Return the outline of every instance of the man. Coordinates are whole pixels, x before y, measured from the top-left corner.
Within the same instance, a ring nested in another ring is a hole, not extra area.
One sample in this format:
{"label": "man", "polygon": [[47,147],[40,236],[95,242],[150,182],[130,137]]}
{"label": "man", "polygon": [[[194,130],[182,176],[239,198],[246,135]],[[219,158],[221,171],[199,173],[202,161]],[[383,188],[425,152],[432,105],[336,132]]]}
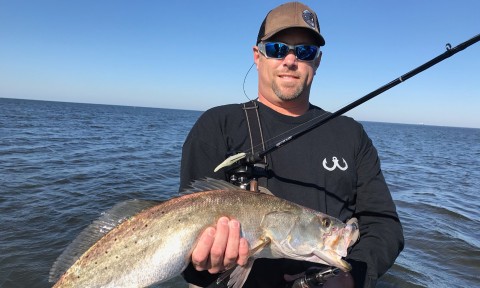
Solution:
{"label": "man", "polygon": [[[403,247],[403,231],[391,196],[382,174],[376,150],[360,124],[349,117],[340,116],[309,132],[266,156],[266,174],[260,183],[277,196],[338,218],[343,221],[355,217],[359,219],[360,239],[350,250],[346,259],[353,267],[350,273],[343,273],[328,280],[323,287],[354,287],[374,287],[378,278],[390,268]],[[253,51],[254,61],[258,71],[258,98],[254,103],[257,107],[262,142],[268,147],[300,127],[319,117],[325,116],[326,111],[309,103],[309,96],[311,85],[322,56],[319,48],[326,43],[320,32],[316,13],[304,4],[292,2],[280,6],[269,12],[262,24]],[[250,137],[252,119],[247,120],[242,104],[233,104],[212,108],[203,114],[192,129],[184,143],[181,167],[181,190],[185,190],[193,180],[209,177],[228,180],[231,172],[227,168],[213,173],[214,168],[224,160],[227,155],[240,151],[248,151],[259,141]],[[240,222],[222,216],[215,227],[210,227],[201,235],[192,255],[191,264],[184,273],[184,278],[195,285],[206,286],[217,278],[219,273],[234,265],[245,265],[248,254],[248,243],[240,235]],[[304,272],[316,264],[286,259],[257,259],[244,287],[286,287],[291,276]]]}

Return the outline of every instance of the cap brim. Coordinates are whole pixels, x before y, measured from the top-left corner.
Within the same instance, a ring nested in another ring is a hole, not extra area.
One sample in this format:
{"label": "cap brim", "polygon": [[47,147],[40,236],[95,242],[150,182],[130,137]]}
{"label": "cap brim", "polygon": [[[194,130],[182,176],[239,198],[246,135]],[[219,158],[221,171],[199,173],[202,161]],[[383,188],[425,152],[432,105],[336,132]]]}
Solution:
{"label": "cap brim", "polygon": [[303,26],[297,25],[299,26],[293,26],[283,27],[275,30],[263,36],[260,40],[263,41],[267,40],[276,34],[284,30],[292,28],[301,28],[306,29],[306,30],[311,32],[312,36],[316,39],[316,44],[320,46],[324,46],[325,45],[325,41],[323,37],[315,31],[304,26]]}

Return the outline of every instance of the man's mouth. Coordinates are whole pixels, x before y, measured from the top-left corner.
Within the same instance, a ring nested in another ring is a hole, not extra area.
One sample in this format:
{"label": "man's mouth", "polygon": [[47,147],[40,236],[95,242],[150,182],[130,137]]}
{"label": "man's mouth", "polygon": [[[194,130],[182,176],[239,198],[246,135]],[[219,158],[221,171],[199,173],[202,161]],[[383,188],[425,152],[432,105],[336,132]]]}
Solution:
{"label": "man's mouth", "polygon": [[283,79],[298,79],[299,77],[294,75],[286,74],[281,74],[277,76]]}

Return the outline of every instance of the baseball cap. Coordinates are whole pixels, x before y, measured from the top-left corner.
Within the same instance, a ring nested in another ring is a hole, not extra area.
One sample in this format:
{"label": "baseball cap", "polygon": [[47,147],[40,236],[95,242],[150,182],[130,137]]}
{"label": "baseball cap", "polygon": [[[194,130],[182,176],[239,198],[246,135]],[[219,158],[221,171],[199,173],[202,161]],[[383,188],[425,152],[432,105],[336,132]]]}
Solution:
{"label": "baseball cap", "polygon": [[317,16],[315,12],[307,6],[299,2],[288,2],[275,8],[268,13],[261,25],[258,35],[256,44],[269,38],[280,31],[290,28],[305,28],[312,31],[317,43],[316,44],[320,46],[325,45],[325,41],[321,34]]}

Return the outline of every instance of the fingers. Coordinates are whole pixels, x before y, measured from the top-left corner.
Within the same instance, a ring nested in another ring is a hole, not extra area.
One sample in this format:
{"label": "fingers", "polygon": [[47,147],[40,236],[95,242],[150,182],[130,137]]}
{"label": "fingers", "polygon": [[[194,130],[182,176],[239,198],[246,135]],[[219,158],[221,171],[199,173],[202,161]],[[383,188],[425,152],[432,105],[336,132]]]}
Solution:
{"label": "fingers", "polygon": [[240,235],[240,223],[236,220],[232,220],[227,224],[229,225],[229,229],[228,240],[223,261],[224,266],[229,268],[235,264],[237,260],[239,251]]}
{"label": "fingers", "polygon": [[217,227],[213,244],[210,251],[210,261],[211,267],[207,270],[212,274],[220,272],[224,270],[224,256],[228,242],[229,238],[229,219],[226,217],[221,217],[217,223]]}
{"label": "fingers", "polygon": [[202,234],[195,248],[192,253],[191,260],[193,265],[197,271],[203,271],[209,269],[209,257],[210,251],[215,239],[216,229],[212,227],[208,227]]}
{"label": "fingers", "polygon": [[249,257],[249,246],[248,242],[245,238],[241,238],[240,241],[239,246],[239,250],[238,255],[237,264],[241,266],[246,265]]}
{"label": "fingers", "polygon": [[221,217],[217,222],[216,228],[210,227],[205,230],[200,237],[195,248],[192,253],[192,263],[196,270],[200,271],[207,270],[213,274],[221,272],[232,267],[236,264],[240,265],[244,265],[247,263],[249,252],[249,246],[247,240],[241,237],[241,230],[240,223],[236,220],[230,220],[226,217]]}

